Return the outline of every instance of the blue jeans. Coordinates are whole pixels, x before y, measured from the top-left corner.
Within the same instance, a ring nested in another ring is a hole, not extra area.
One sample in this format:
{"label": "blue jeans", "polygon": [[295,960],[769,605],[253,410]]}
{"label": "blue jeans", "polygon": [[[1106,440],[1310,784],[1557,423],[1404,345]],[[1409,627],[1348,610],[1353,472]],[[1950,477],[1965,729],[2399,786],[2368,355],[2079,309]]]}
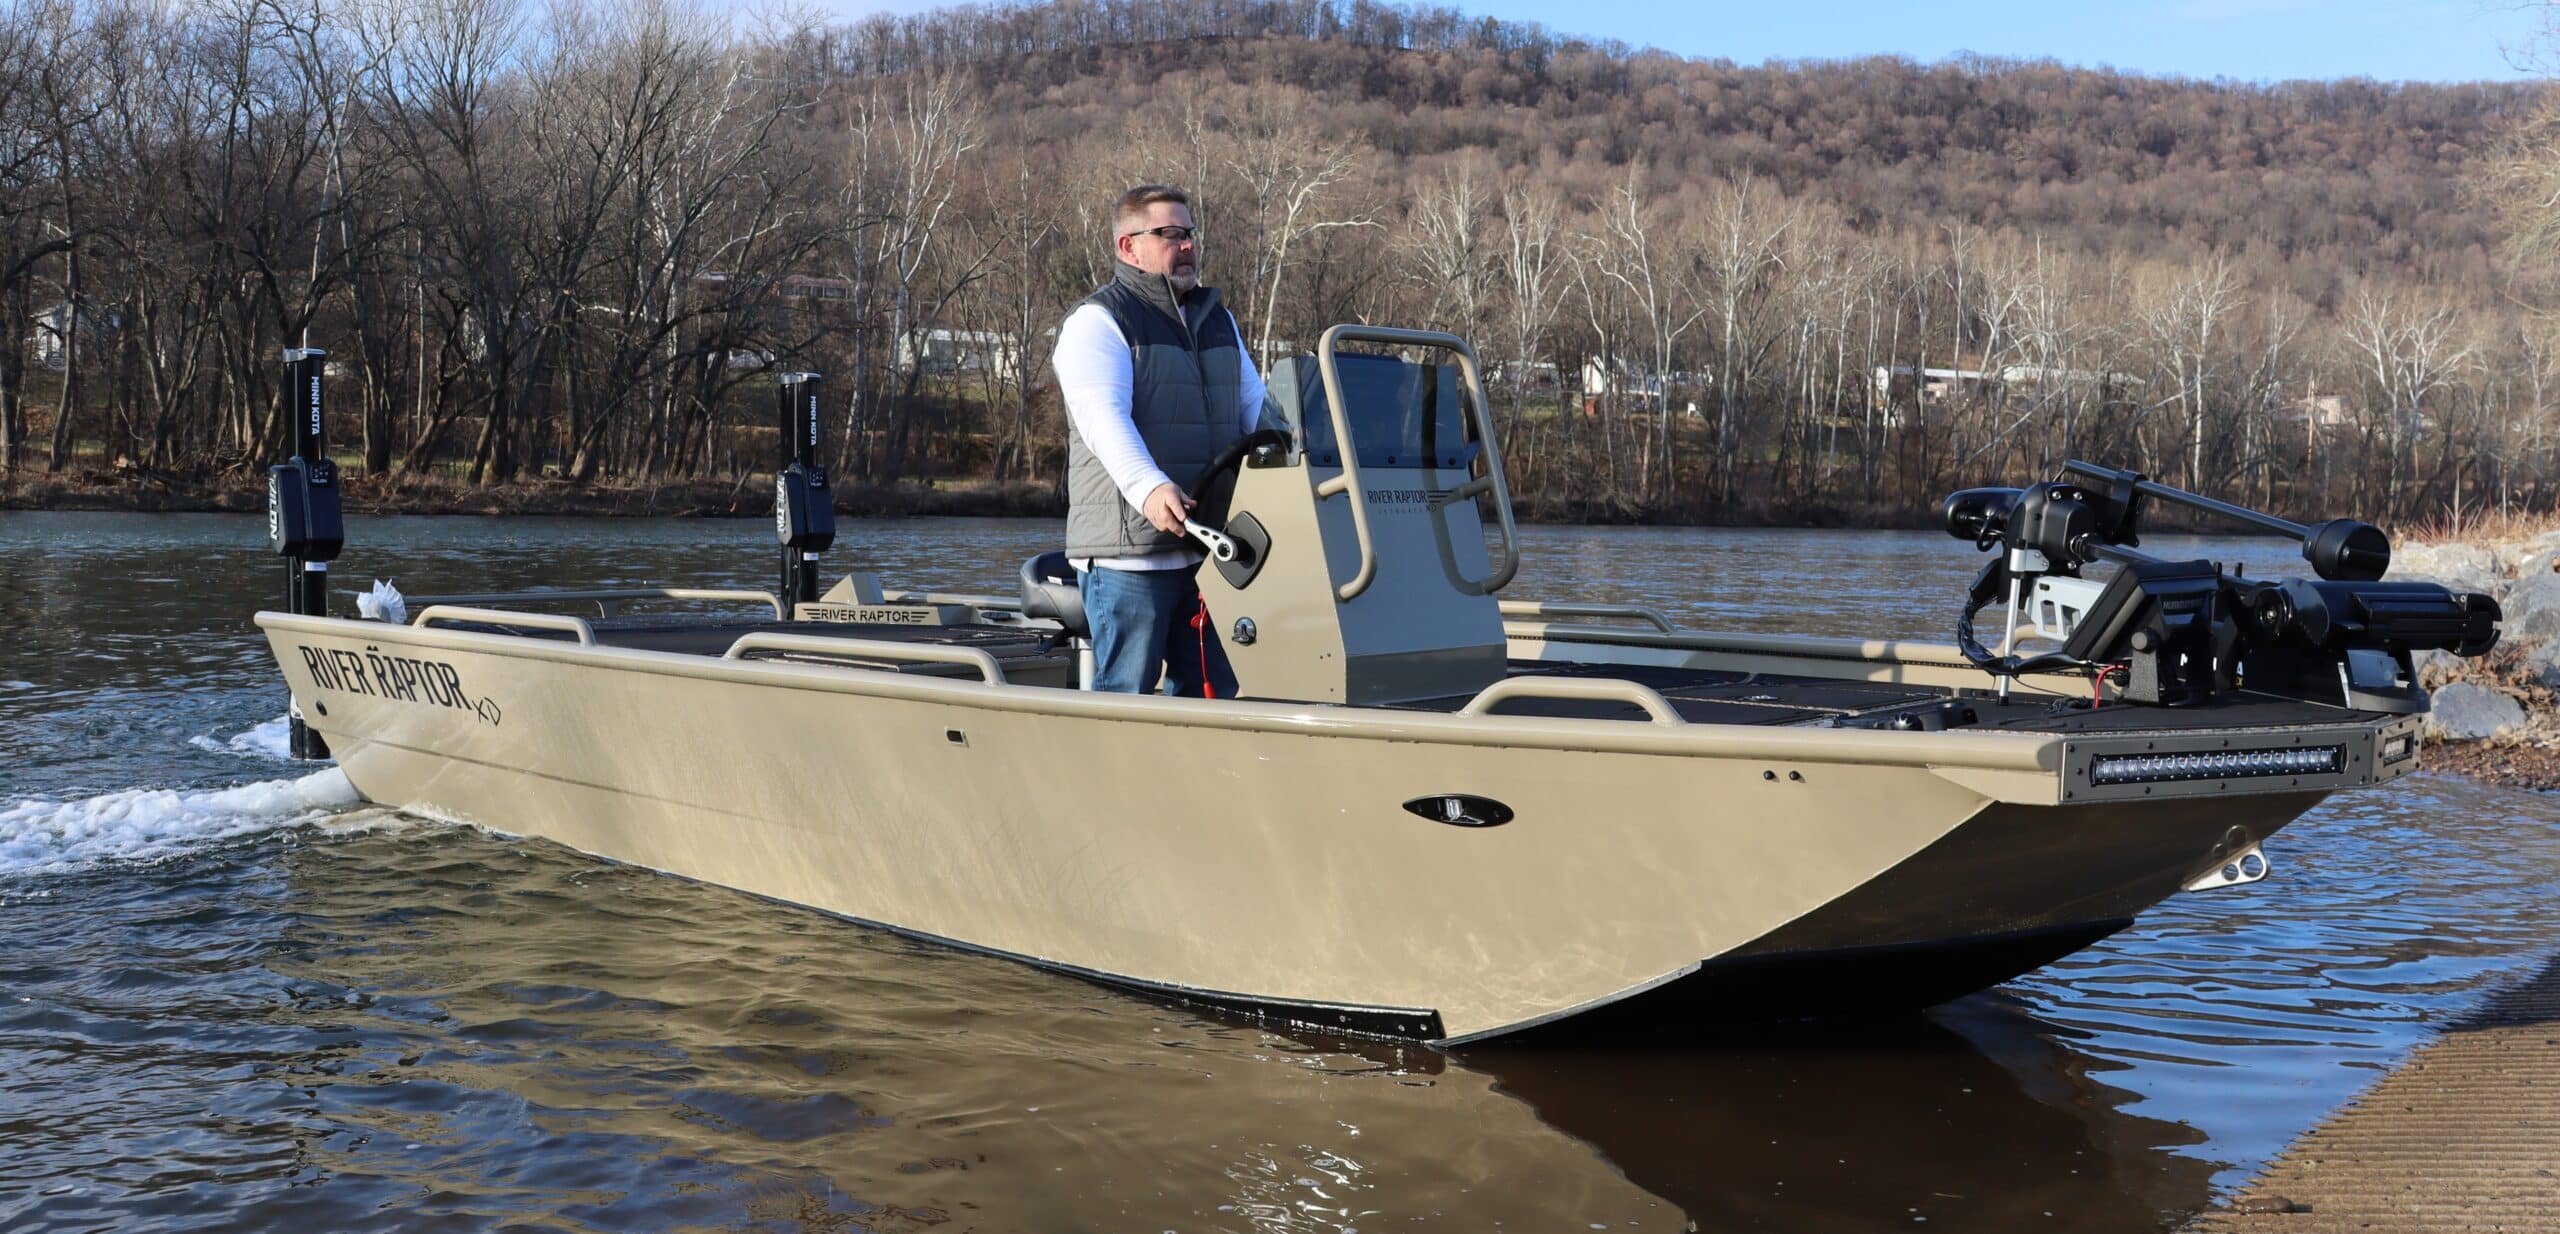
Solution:
{"label": "blue jeans", "polygon": [[1204,678],[1211,698],[1235,698],[1236,681],[1219,637],[1205,621],[1195,630],[1193,618],[1204,611],[1193,569],[1143,571],[1097,568],[1081,571],[1080,588],[1096,660],[1093,690],[1129,693],[1156,693],[1161,676],[1178,696],[1203,697]]}

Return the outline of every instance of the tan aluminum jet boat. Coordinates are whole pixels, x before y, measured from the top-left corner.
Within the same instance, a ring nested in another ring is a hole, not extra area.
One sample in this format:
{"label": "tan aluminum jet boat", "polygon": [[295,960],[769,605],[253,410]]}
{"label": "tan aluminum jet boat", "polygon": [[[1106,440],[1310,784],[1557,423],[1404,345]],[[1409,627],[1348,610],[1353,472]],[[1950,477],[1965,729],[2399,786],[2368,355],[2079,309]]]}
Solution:
{"label": "tan aluminum jet boat", "polygon": [[[1472,353],[1453,336],[1344,325],[1308,357],[1273,366],[1271,421],[1205,476],[1203,589],[1243,686],[1240,700],[1118,696],[1081,691],[1073,572],[1054,554],[1027,564],[1019,597],[890,592],[859,573],[818,594],[816,560],[833,538],[809,375],[786,377],[784,424],[796,456],[778,477],[781,592],[545,592],[429,600],[406,622],[329,617],[317,582],[339,542],[310,352],[306,453],[276,472],[271,539],[294,573],[293,612],[259,613],[302,720],[368,800],[520,835],[1135,989],[1323,1029],[1462,1043],[1594,1015],[1662,1024],[1929,1004],[2002,981],[2104,937],[2168,895],[2263,878],[2267,837],[2334,791],[2381,783],[2418,766],[2413,649],[2487,650],[2499,614],[2486,598],[2378,580],[2389,545],[2363,524],[2295,525],[2080,463],[2052,482],[1950,497],[1949,528],[1993,551],[1953,645],[1689,632],[1642,608],[1500,601],[1520,563],[1509,495]],[[2264,582],[2137,552],[2140,510],[2167,499],[2301,537],[2320,579]],[[602,615],[651,598],[749,604],[737,617]],[[2011,627],[1997,654],[1972,636],[1971,613],[1998,603]],[[2029,655],[2020,621],[2059,645]]]}

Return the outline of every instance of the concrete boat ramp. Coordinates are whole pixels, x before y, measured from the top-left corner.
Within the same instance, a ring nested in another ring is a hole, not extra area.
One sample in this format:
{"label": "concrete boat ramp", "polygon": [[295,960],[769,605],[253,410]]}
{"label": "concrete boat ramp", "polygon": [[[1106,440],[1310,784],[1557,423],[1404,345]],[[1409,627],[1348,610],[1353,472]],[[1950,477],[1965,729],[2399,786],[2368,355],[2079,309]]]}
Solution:
{"label": "concrete boat ramp", "polygon": [[2529,980],[2499,993],[2353,1102],[2301,1137],[2225,1207],[2200,1215],[2188,1228],[2201,1234],[2327,1234],[2331,1232],[2560,1232],[2560,956]]}

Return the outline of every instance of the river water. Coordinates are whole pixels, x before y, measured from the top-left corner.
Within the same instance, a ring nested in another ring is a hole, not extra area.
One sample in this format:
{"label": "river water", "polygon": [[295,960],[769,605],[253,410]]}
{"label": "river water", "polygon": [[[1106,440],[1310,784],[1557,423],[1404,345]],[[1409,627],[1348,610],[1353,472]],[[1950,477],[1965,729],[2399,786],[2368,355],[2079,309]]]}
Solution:
{"label": "river water", "polygon": [[[282,759],[282,689],[248,618],[283,586],[253,517],[0,514],[0,1230],[1458,1231],[1463,1230],[2165,1230],[2217,1198],[2455,1015],[2560,947],[2560,800],[2429,774],[2329,802],[2270,843],[2274,876],[2252,888],[2174,898],[2125,934],[2024,979],[1918,1017],[1637,1044],[1439,1051],[1293,1037],[870,931],[800,909],[359,804],[339,775]],[[1517,596],[1652,603],[1694,626],[1945,638],[1976,556],[1953,539],[1912,533],[1530,528]],[[765,587],[772,550],[761,522],[355,519],[339,587],[392,575],[410,592],[661,583]],[[993,592],[1057,533],[1054,522],[918,520],[845,525],[830,566],[876,568],[891,584]],[[2161,542],[2270,573],[2294,571],[2280,542]]]}

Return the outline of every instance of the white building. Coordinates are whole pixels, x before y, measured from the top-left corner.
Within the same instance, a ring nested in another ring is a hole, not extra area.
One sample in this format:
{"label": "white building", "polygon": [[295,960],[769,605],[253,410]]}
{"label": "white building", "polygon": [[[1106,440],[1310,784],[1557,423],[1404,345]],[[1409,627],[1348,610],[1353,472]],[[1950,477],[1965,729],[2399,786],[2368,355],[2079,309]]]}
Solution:
{"label": "white building", "polygon": [[1616,364],[1605,364],[1600,357],[1589,357],[1581,368],[1581,391],[1587,399],[1614,394],[1630,397],[1642,403],[1659,398],[1665,389],[1662,375],[1641,373],[1621,358]]}
{"label": "white building", "polygon": [[1022,371],[1022,350],[1019,340],[1009,333],[938,328],[900,336],[897,341],[897,362],[901,368],[916,364],[925,372],[948,375],[985,373],[1008,385],[1017,381]]}
{"label": "white building", "polygon": [[109,342],[120,328],[120,320],[116,315],[93,304],[82,308],[75,317],[69,300],[55,304],[33,315],[27,341],[31,362],[52,371],[61,372],[66,366],[66,341],[76,327],[80,351],[84,355],[94,353]]}

